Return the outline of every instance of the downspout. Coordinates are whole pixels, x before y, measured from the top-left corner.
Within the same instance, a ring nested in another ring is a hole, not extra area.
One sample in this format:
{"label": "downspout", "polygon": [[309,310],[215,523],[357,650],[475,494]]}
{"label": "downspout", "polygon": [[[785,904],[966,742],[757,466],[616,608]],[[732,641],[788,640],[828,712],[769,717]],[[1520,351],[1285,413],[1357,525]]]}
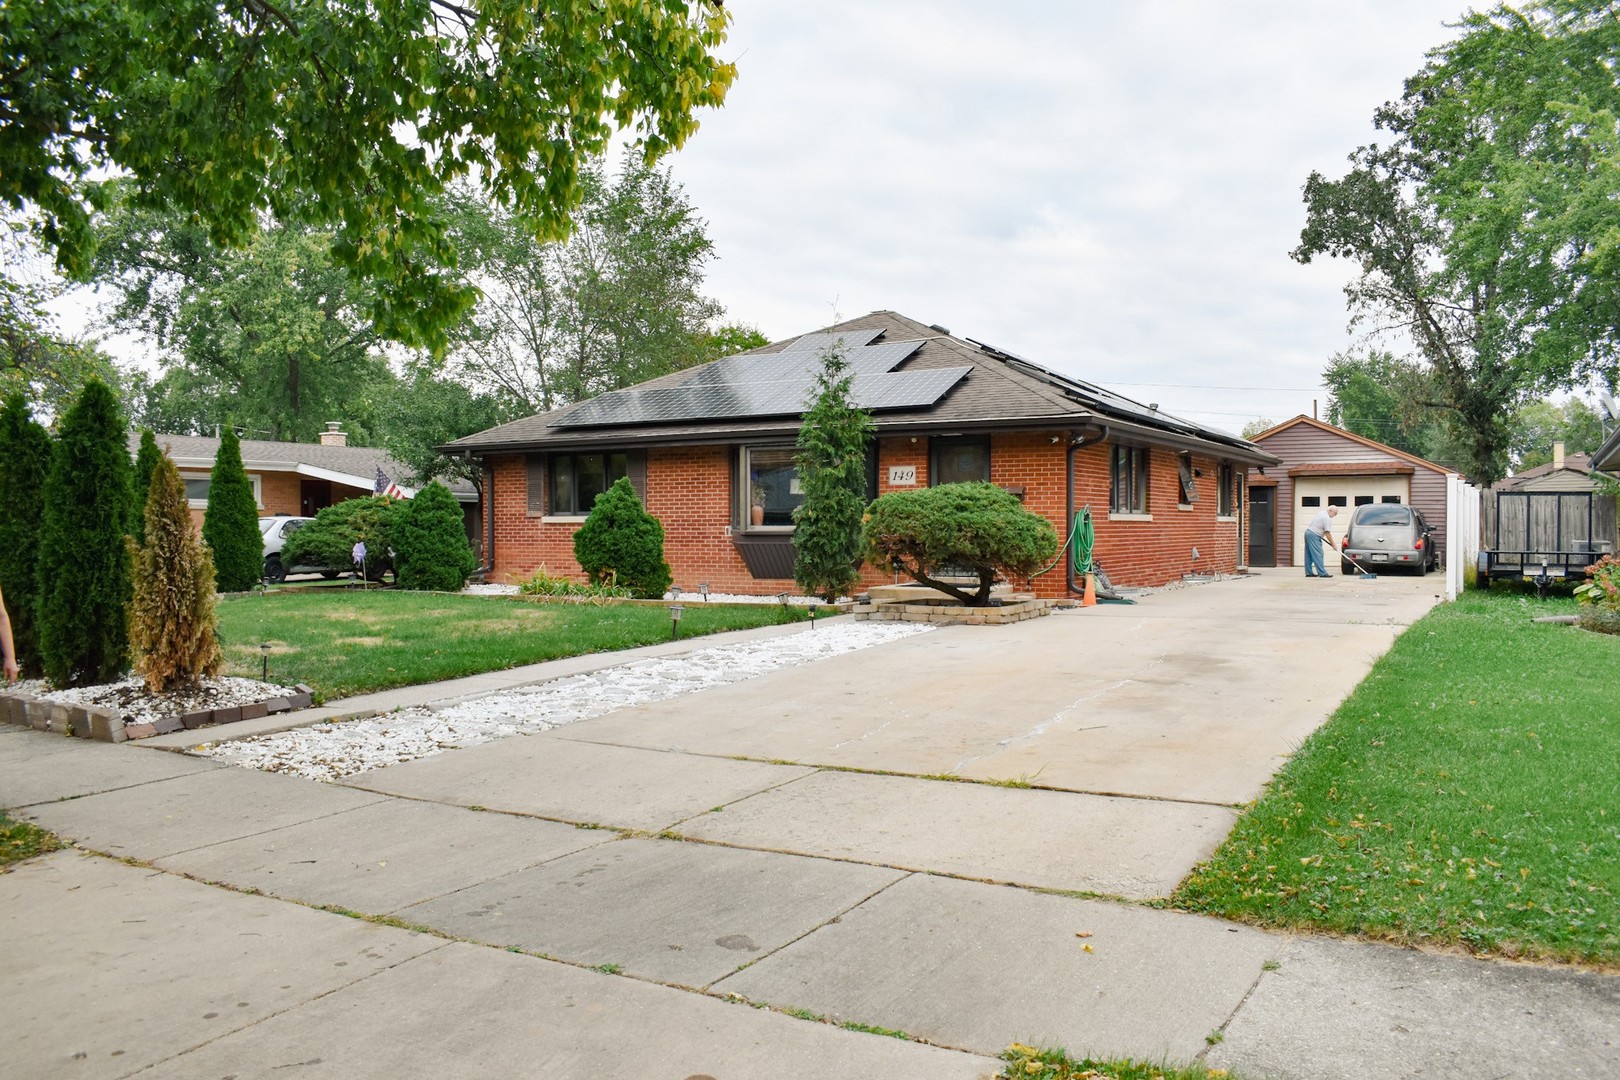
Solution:
{"label": "downspout", "polygon": [[[484,554],[484,565],[473,571],[473,575],[484,576],[493,571],[495,550],[494,507],[494,470],[486,467],[483,471],[483,481],[481,495],[481,506],[485,533]],[[472,461],[471,451],[464,451],[464,460]]]}
{"label": "downspout", "polygon": [[[1106,425],[1098,425],[1077,435],[1071,436],[1066,455],[1066,513],[1072,539],[1075,517],[1075,453],[1084,448],[1106,440],[1111,432]],[[1071,594],[1083,594],[1083,587],[1076,586],[1073,558],[1066,558],[1066,587]]]}

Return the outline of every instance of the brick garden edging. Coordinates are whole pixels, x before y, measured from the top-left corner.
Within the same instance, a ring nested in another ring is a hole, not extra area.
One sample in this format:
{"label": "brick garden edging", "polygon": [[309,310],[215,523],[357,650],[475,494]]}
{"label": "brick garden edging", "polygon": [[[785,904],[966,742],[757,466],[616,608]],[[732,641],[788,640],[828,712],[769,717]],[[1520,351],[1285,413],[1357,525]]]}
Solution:
{"label": "brick garden edging", "polygon": [[873,598],[870,602],[855,605],[851,612],[855,620],[920,622],[967,625],[1002,625],[1048,615],[1056,602],[1048,599],[1019,596],[985,607],[970,607],[946,598],[931,598],[927,600],[893,600]]}
{"label": "brick garden edging", "polygon": [[197,711],[148,723],[126,724],[122,711],[94,706],[56,702],[11,689],[0,689],[0,721],[18,726],[70,736],[114,743],[178,731],[259,718],[267,715],[307,708],[313,704],[310,687],[298,683],[292,695],[244,705]]}

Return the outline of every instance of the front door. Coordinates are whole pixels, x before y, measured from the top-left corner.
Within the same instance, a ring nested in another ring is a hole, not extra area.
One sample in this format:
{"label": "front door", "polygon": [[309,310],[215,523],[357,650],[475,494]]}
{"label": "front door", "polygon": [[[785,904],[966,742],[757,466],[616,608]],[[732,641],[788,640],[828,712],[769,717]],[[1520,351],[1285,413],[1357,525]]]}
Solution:
{"label": "front door", "polygon": [[1253,566],[1276,566],[1276,507],[1275,500],[1276,488],[1270,486],[1256,487],[1250,486],[1249,491],[1249,550],[1248,565]]}

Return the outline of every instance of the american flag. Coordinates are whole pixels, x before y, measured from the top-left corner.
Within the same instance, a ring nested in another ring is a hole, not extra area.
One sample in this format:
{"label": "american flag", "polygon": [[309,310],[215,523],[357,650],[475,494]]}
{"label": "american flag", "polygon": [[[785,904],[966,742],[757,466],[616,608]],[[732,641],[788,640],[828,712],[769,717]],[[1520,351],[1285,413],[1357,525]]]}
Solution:
{"label": "american flag", "polygon": [[374,485],[374,495],[385,496],[392,498],[407,498],[405,491],[401,488],[378,466],[376,470]]}

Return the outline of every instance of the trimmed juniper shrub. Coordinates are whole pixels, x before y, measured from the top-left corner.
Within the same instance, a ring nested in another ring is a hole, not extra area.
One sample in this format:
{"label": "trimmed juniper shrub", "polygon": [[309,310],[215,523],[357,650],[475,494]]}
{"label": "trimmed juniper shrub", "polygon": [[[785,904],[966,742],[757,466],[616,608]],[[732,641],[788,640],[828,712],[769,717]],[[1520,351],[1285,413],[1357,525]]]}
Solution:
{"label": "trimmed juniper shrub", "polygon": [[136,545],[143,544],[145,539],[144,528],[145,512],[153,471],[164,457],[163,451],[158,447],[154,434],[148,429],[142,429],[139,449],[135,462],[134,481],[135,485],[134,524]]}
{"label": "trimmed juniper shrub", "polygon": [[798,470],[804,493],[803,503],[794,510],[794,579],[807,593],[818,594],[829,602],[854,590],[861,558],[861,524],[867,501],[866,447],[874,426],[869,413],[853,406],[848,399],[853,375],[840,343],[823,353],[814,405],[805,416],[798,438]]}
{"label": "trimmed juniper shrub", "polygon": [[384,496],[369,496],[347,500],[322,509],[313,520],[291,534],[284,543],[281,555],[285,566],[316,566],[339,572],[355,569],[351,552],[357,542],[364,542],[367,548],[366,575],[372,580],[379,580],[394,566],[389,556],[398,516],[406,503]]}
{"label": "trimmed juniper shrub", "polygon": [[467,540],[462,509],[449,488],[434,481],[398,509],[392,536],[397,586],[406,589],[446,591],[460,591],[465,585],[467,577],[478,565]]}
{"label": "trimmed juniper shrub", "polygon": [[[869,559],[894,566],[915,581],[936,588],[971,606],[987,605],[997,574],[1013,577],[1027,575],[1054,557],[1058,539],[1050,522],[1026,509],[1013,494],[987,482],[944,484],[928,488],[887,493],[872,503],[863,532]],[[979,580],[975,593],[940,578],[952,576],[965,570]]]}
{"label": "trimmed juniper shrub", "polygon": [[590,514],[575,534],[573,544],[576,559],[591,582],[626,587],[638,598],[660,598],[671,585],[671,573],[663,554],[664,530],[660,522],[643,508],[630,481],[621,477],[608,491],[598,495]]}
{"label": "trimmed juniper shrub", "polygon": [[46,429],[31,419],[25,396],[18,390],[9,395],[0,414],[0,590],[4,595],[12,626],[17,662],[24,677],[35,678],[42,674],[36,615],[37,565],[45,486],[50,467],[51,445]]}
{"label": "trimmed juniper shrub", "polygon": [[135,669],[152,691],[166,691],[196,685],[201,676],[216,674],[222,662],[217,631],[214,570],[210,553],[193,528],[183,483],[173,462],[161,455],[151,474],[144,516],[145,542],[137,548],[133,543],[133,594],[129,612],[129,638]]}
{"label": "trimmed juniper shrub", "polygon": [[258,508],[250,480],[243,466],[238,437],[232,427],[225,425],[211,475],[202,533],[211,550],[219,590],[223,592],[242,592],[250,590],[261,581],[263,570],[263,541],[258,524]]}
{"label": "trimmed juniper shrub", "polygon": [[114,394],[102,381],[92,378],[60,422],[45,489],[37,569],[37,611],[40,652],[46,677],[57,687],[91,685],[116,680],[128,666],[127,609],[131,593],[129,554],[125,539],[132,530],[132,465],[127,446],[124,421]]}

